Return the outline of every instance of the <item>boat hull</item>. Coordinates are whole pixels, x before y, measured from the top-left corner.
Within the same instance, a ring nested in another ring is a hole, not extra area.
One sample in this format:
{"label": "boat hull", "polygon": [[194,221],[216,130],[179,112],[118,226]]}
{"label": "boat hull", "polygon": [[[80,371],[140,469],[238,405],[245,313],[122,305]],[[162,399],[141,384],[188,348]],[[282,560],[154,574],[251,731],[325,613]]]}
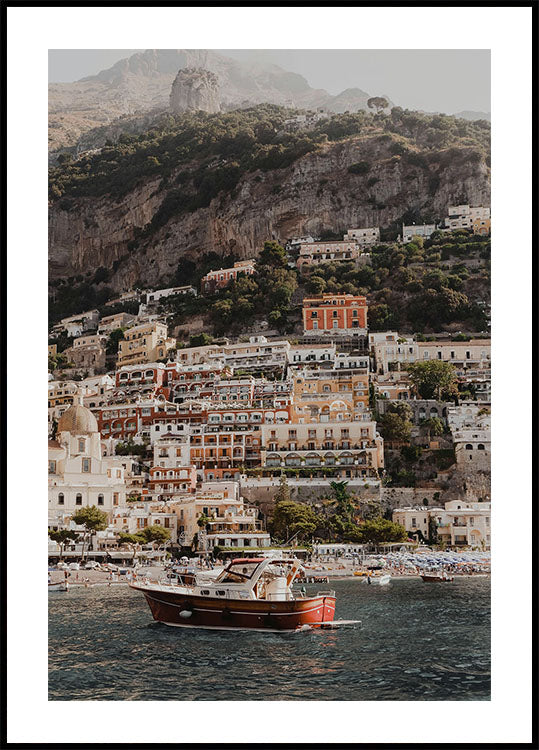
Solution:
{"label": "boat hull", "polygon": [[435,576],[421,575],[423,582],[429,583],[434,583],[453,582],[453,577],[451,576],[443,578],[439,576]]}
{"label": "boat hull", "polygon": [[69,585],[66,581],[66,583],[61,582],[63,583],[49,583],[48,586],[48,590],[49,592],[54,591],[61,591],[65,592],[69,590]]}
{"label": "boat hull", "polygon": [[237,630],[294,631],[304,627],[322,627],[324,623],[333,622],[335,611],[335,596],[321,595],[312,598],[281,601],[229,599],[225,600],[170,591],[166,591],[132,585],[136,589],[143,593],[152,613],[154,620],[172,626],[180,627]]}

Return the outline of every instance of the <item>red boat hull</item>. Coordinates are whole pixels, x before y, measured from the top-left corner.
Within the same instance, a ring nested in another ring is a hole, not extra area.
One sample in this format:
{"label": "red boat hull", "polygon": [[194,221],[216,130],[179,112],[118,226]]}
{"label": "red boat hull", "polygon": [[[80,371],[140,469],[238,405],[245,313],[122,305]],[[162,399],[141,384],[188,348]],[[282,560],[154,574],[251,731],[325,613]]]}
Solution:
{"label": "red boat hull", "polygon": [[[152,589],[134,585],[133,588],[142,591],[155,620],[172,626],[209,628],[239,630],[247,629],[277,631],[294,631],[303,626],[320,627],[333,621],[335,613],[335,597],[323,595],[311,598],[283,601],[220,599]],[[187,611],[192,614],[186,616]]]}

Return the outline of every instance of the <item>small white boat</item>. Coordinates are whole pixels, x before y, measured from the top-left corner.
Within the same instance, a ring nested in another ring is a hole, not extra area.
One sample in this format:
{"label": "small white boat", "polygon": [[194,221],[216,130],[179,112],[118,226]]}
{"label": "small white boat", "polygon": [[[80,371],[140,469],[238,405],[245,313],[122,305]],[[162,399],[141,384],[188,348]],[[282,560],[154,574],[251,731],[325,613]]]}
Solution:
{"label": "small white boat", "polygon": [[69,589],[69,583],[66,581],[59,581],[61,582],[52,583],[48,583],[48,591],[62,591],[67,592]]}
{"label": "small white boat", "polygon": [[391,580],[391,574],[385,574],[380,576],[368,576],[363,580],[366,580],[367,584],[372,585],[384,586],[389,584]]}

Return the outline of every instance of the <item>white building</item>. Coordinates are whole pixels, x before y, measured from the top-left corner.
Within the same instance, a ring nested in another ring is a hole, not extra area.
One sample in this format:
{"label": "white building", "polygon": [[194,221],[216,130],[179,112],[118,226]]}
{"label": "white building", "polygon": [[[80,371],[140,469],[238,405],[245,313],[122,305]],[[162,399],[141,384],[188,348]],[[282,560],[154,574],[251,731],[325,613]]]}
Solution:
{"label": "white building", "polygon": [[445,227],[451,229],[474,229],[474,224],[477,220],[482,221],[490,220],[490,207],[462,205],[457,206],[448,206],[448,215],[445,220]]}
{"label": "white building", "polygon": [[437,228],[435,224],[424,224],[418,225],[415,224],[411,225],[403,225],[402,230],[402,241],[405,243],[411,241],[414,236],[418,236],[427,239],[430,237]]}
{"label": "white building", "polygon": [[[175,431],[168,431],[153,442],[153,467],[174,468],[189,466],[190,462],[190,444],[189,425],[183,423],[170,425]],[[154,424],[150,430],[154,429]]]}
{"label": "white building", "polygon": [[438,542],[444,542],[452,547],[469,546],[489,550],[491,546],[491,504],[487,502],[467,502],[459,500],[455,500],[445,503],[445,508],[400,508],[393,511],[392,518],[393,522],[400,524],[409,532],[421,531],[425,539],[429,538],[429,522],[434,520],[434,529],[438,538]]}
{"label": "white building", "polygon": [[491,418],[490,409],[485,406],[472,403],[466,403],[459,406],[449,407],[447,411],[447,419],[455,448],[455,453],[457,464],[471,465],[479,469],[490,470],[491,448]]}
{"label": "white building", "polygon": [[149,304],[156,303],[161,299],[171,296],[182,295],[190,295],[197,296],[197,290],[191,286],[180,286],[176,287],[156,290],[147,292],[146,297],[146,303]]}
{"label": "white building", "polygon": [[299,365],[312,363],[333,362],[336,355],[336,346],[333,342],[326,344],[313,345],[299,344],[291,344],[288,353],[288,357],[289,365]]}
{"label": "white building", "polygon": [[380,242],[380,231],[379,227],[370,227],[364,228],[348,229],[343,239],[346,240],[353,240],[358,243],[362,247],[367,247],[376,244]]}
{"label": "white building", "polygon": [[102,456],[101,438],[98,429],[97,421],[91,411],[80,403],[72,406],[62,414],[59,421],[56,440],[49,441],[48,455],[49,463],[49,526],[61,528],[67,525],[69,517],[82,507],[95,506],[110,514],[115,507],[123,505],[126,497],[124,471],[121,461],[115,458]]}
{"label": "white building", "polygon": [[[228,481],[226,482],[203,482],[200,490],[194,495],[177,498],[168,505],[178,515],[178,542],[188,545],[192,543],[195,533],[198,537],[198,546],[201,551],[210,551],[217,545],[223,547],[253,549],[270,546],[270,536],[263,528],[256,508],[246,508],[239,492],[239,483]],[[202,527],[197,524],[201,516],[208,520]]]}
{"label": "white building", "polygon": [[63,330],[70,336],[74,337],[81,336],[85,331],[96,329],[99,321],[99,311],[95,309],[64,318],[57,324],[53,327],[52,331],[58,333]]}
{"label": "white building", "polygon": [[411,336],[401,336],[398,332],[388,331],[369,334],[369,342],[371,352],[374,356],[376,372],[380,374],[388,373],[390,364],[400,366],[415,362],[419,357],[417,344]]}
{"label": "white building", "polygon": [[220,361],[226,367],[244,370],[259,371],[265,370],[278,371],[284,371],[287,365],[290,346],[288,340],[269,340],[264,336],[250,336],[248,342],[242,342],[235,344],[227,344],[220,347],[216,351],[208,353],[208,362]]}

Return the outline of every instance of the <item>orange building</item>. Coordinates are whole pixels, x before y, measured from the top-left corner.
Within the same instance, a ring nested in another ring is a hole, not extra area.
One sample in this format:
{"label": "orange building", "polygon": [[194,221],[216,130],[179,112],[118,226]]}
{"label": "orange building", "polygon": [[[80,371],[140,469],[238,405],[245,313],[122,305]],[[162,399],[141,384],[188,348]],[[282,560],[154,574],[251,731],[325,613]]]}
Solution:
{"label": "orange building", "polygon": [[348,294],[325,294],[315,297],[303,298],[303,325],[305,334],[320,331],[326,333],[346,334],[367,332],[367,303],[365,297]]}

